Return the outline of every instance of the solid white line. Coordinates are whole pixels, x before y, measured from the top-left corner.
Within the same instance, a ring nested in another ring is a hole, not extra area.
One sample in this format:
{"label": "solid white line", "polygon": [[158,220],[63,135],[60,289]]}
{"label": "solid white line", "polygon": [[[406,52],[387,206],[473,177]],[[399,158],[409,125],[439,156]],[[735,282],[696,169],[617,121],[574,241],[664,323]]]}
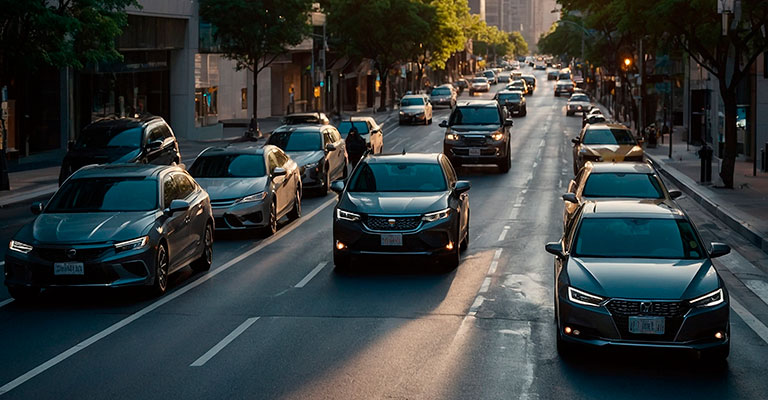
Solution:
{"label": "solid white line", "polygon": [[502,253],[503,249],[501,248],[500,248],[495,251],[494,258],[492,259],[496,260],[500,259],[500,257]]}
{"label": "solid white line", "polygon": [[509,229],[509,227],[507,226],[505,226],[503,231],[501,233],[498,239],[498,241],[503,241],[505,238]]}
{"label": "solid white line", "polygon": [[756,295],[765,303],[768,304],[768,285],[765,281],[759,280],[743,280],[743,283]]}
{"label": "solid white line", "polygon": [[481,295],[478,295],[473,303],[470,308],[470,310],[467,316],[474,316],[479,308],[481,307],[483,303],[485,298]]}
{"label": "solid white line", "polygon": [[2,301],[0,301],[0,308],[13,302],[15,300],[12,298],[7,299]]}
{"label": "solid white line", "polygon": [[484,293],[488,291],[491,283],[491,277],[486,277],[484,280],[482,285],[478,293]]}
{"label": "solid white line", "polygon": [[285,236],[329,206],[335,203],[337,199],[333,197],[308,214],[276,234],[264,240],[254,247],[237,257],[232,259],[217,269],[210,271],[204,276],[177,290],[164,296],[153,303],[72,347],[4,385],[0,389],[0,395],[7,393],[22,384],[90,346],[169,302],[179,297],[254,254]]}
{"label": "solid white line", "polygon": [[261,317],[253,317],[246,320],[239,326],[217,344],[190,365],[190,367],[197,367],[202,366],[213,357],[217,354],[225,347],[245,331],[249,327]]}
{"label": "solid white line", "polygon": [[327,263],[326,261],[320,263],[301,280],[294,287],[298,288],[302,288],[303,287],[316,275],[324,268]]}
{"label": "solid white line", "polygon": [[730,303],[731,307],[748,326],[765,342],[768,343],[768,328],[757,318],[752,314],[743,306],[732,296],[730,296]]}
{"label": "solid white line", "polygon": [[491,275],[495,273],[498,266],[498,261],[494,260],[495,261],[492,261],[489,268],[488,275]]}

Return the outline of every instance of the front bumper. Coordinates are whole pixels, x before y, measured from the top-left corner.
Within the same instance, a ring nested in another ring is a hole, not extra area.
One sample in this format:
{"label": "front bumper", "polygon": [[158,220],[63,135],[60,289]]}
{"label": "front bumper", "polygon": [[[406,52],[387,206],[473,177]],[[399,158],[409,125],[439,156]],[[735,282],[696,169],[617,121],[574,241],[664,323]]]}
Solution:
{"label": "front bumper", "polygon": [[216,230],[233,230],[262,228],[267,226],[269,222],[267,217],[270,212],[270,203],[268,197],[262,200],[251,202],[240,202],[236,200],[228,202],[222,201],[212,201],[212,210],[214,218],[214,225]]}
{"label": "front bumper", "polygon": [[517,104],[511,103],[513,104],[505,104],[505,106],[504,106],[509,113],[514,114],[518,114],[522,112],[523,108],[521,104]]}
{"label": "front bumper", "polygon": [[476,87],[473,86],[471,89],[474,92],[487,92],[491,89],[490,88],[486,86]]}
{"label": "front bumper", "polygon": [[508,155],[507,153],[508,145],[505,140],[495,141],[486,138],[482,142],[478,140],[477,143],[471,141],[463,140],[452,142],[445,141],[443,152],[453,163],[464,164],[495,164],[505,159]]}
{"label": "front bumper", "polygon": [[411,123],[409,122],[425,121],[426,117],[425,113],[415,114],[411,114],[405,113],[399,115],[399,121],[402,123],[406,122]]}
{"label": "front bumper", "polygon": [[[108,287],[139,286],[152,284],[154,276],[154,267],[155,247],[148,244],[144,248],[116,253],[112,246],[76,246],[36,247],[31,253],[23,254],[10,251],[5,256],[5,285],[20,287]],[[54,275],[54,265],[58,262],[83,262],[83,275]],[[76,248],[79,255],[70,259],[66,254],[67,250]]]}

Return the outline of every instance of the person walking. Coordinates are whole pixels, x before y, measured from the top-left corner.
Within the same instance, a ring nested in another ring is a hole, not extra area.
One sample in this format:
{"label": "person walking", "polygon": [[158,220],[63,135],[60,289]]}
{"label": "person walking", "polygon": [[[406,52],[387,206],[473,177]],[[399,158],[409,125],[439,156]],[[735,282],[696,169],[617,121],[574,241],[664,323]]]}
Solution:
{"label": "person walking", "polygon": [[367,149],[367,144],[365,140],[359,133],[356,127],[352,125],[345,140],[346,148],[349,162],[352,168],[354,168]]}

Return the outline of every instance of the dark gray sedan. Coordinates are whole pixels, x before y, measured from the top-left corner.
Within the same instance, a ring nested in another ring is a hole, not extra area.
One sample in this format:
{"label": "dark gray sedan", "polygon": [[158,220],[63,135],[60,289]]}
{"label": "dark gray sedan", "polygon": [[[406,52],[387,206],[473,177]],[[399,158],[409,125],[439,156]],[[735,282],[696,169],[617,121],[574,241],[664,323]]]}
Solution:
{"label": "dark gray sedan", "polygon": [[262,148],[247,146],[231,146],[223,148],[210,148],[203,151],[196,159],[189,171],[196,180],[210,195],[216,230],[261,229],[269,235],[276,233],[278,220],[286,215],[292,220],[301,217],[301,198],[302,190],[301,177],[297,165],[280,149],[275,146],[267,145]]}
{"label": "dark gray sedan", "polygon": [[166,291],[169,275],[189,264],[196,271],[209,270],[212,261],[213,219],[208,195],[187,172],[178,167],[120,164],[84,167],[73,174],[54,195],[47,205],[34,203],[31,210],[38,216],[14,235],[5,258],[5,284],[14,298],[21,301],[35,298],[42,288],[61,286],[91,286],[98,287],[147,286],[158,296]]}

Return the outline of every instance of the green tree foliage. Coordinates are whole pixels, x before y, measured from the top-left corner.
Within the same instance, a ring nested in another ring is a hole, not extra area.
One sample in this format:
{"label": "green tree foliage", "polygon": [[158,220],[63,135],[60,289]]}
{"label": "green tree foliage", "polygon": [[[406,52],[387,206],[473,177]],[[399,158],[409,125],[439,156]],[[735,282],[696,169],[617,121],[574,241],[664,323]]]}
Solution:
{"label": "green tree foliage", "polygon": [[508,32],[508,37],[513,46],[514,50],[513,52],[516,57],[528,55],[529,51],[528,45],[522,34],[518,31],[514,31],[509,33]]}
{"label": "green tree foliage", "polygon": [[[287,52],[290,47],[300,44],[311,32],[310,15],[312,0],[201,0],[199,10],[201,18],[210,22],[215,27],[214,36],[226,57],[236,61],[238,69],[247,69],[253,72],[255,77],[279,56]],[[258,103],[258,79],[254,79],[253,116],[257,117]]]}
{"label": "green tree foliage", "polygon": [[463,50],[466,42],[466,39],[459,19],[464,13],[468,13],[467,1],[455,0],[428,0],[424,2],[431,7],[433,11],[428,14],[430,18],[426,21],[430,27],[428,35],[425,37],[423,49],[429,54],[428,58],[428,62],[434,69],[444,69],[447,61],[453,53]]}
{"label": "green tree foliage", "polygon": [[462,24],[466,37],[473,39],[473,50],[476,55],[480,55],[486,58],[493,58],[494,60],[498,57],[513,55],[516,50],[515,45],[506,32],[500,30],[494,26],[489,26],[476,15],[468,15],[463,20]]}

